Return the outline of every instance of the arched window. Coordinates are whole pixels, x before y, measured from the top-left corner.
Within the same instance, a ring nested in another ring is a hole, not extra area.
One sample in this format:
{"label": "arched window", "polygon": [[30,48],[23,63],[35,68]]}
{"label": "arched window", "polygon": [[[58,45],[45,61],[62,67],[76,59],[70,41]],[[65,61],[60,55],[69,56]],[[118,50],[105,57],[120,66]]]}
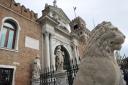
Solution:
{"label": "arched window", "polygon": [[78,29],[78,25],[77,24],[74,26],[74,30],[77,30]]}
{"label": "arched window", "polygon": [[11,49],[15,49],[16,38],[17,34],[17,27],[16,23],[11,20],[5,20],[3,24],[3,26],[1,30],[1,36],[0,47],[5,48]]}

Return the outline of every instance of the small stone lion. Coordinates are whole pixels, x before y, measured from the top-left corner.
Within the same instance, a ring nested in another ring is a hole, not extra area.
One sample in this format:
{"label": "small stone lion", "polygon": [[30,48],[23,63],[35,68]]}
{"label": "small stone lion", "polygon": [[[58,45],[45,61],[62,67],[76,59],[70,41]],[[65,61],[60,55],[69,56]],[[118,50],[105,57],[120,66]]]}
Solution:
{"label": "small stone lion", "polygon": [[121,45],[124,41],[125,37],[120,31],[109,22],[105,22],[105,21],[95,27],[95,29],[91,31],[89,40],[88,41],[85,49],[85,53],[83,58],[79,67],[80,68],[77,74],[73,85],[125,85],[121,74],[120,69],[114,57],[114,50],[119,50],[121,49]]}

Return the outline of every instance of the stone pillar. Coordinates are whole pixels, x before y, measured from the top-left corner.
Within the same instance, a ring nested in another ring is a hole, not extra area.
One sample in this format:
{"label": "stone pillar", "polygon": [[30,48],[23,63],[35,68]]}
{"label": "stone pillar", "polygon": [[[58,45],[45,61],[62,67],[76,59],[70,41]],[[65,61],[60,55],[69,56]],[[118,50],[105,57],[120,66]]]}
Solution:
{"label": "stone pillar", "polygon": [[52,40],[54,36],[53,34],[50,34],[50,66],[54,66],[50,68],[55,68],[55,58],[54,53],[53,44]]}
{"label": "stone pillar", "polygon": [[77,56],[78,58],[77,52],[77,48],[76,50],[77,46],[74,46],[75,58],[75,64],[77,64]]}
{"label": "stone pillar", "polygon": [[45,44],[43,48],[44,48],[44,49],[45,54],[44,52],[45,56],[44,54],[45,59],[45,66],[46,68],[50,68],[50,56],[49,43],[49,33],[47,32],[45,32],[45,39],[44,44]]}
{"label": "stone pillar", "polygon": [[77,64],[80,64],[79,56],[80,57],[78,46],[76,46],[77,56]]}
{"label": "stone pillar", "polygon": [[45,67],[44,64],[45,63],[44,60],[45,59],[44,54],[44,43],[45,39],[44,36],[45,36],[43,32],[42,34],[42,49],[41,56],[42,54],[41,59],[41,70],[43,71]]}
{"label": "stone pillar", "polygon": [[73,42],[73,64],[77,64],[76,63],[75,57],[77,60],[77,55],[76,46]]}

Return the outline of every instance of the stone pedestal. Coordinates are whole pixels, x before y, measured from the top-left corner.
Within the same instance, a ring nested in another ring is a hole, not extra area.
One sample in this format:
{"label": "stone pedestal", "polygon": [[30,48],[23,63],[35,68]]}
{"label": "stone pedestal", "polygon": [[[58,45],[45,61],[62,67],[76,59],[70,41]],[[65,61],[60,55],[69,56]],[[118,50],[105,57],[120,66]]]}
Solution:
{"label": "stone pedestal", "polygon": [[40,85],[40,79],[36,80],[33,79],[32,81],[32,85]]}
{"label": "stone pedestal", "polygon": [[67,74],[66,76],[66,71],[62,70],[64,71],[57,71],[55,74],[56,81],[56,85],[68,85]]}

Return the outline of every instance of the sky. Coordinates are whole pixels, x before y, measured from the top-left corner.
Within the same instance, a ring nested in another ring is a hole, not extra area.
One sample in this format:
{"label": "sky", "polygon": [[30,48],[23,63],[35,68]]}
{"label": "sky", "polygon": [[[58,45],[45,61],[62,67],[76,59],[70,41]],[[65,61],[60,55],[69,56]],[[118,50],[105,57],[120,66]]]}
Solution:
{"label": "sky", "polygon": [[[63,10],[69,18],[71,20],[75,18],[75,14],[73,8],[74,7],[76,7],[76,15],[82,17],[85,21],[87,25],[88,29],[92,30],[95,26],[103,21],[109,21],[115,26],[119,28],[119,30],[123,32],[125,36],[126,36],[125,41],[120,52],[121,55],[127,54],[125,55],[128,56],[128,4],[127,6],[128,0],[57,0],[57,6]],[[14,0],[17,2],[22,4],[20,5],[24,5],[25,7],[30,9],[37,13],[39,18],[42,14],[42,10],[43,10],[46,3],[50,4],[48,5],[53,5],[53,1],[55,0]]]}

